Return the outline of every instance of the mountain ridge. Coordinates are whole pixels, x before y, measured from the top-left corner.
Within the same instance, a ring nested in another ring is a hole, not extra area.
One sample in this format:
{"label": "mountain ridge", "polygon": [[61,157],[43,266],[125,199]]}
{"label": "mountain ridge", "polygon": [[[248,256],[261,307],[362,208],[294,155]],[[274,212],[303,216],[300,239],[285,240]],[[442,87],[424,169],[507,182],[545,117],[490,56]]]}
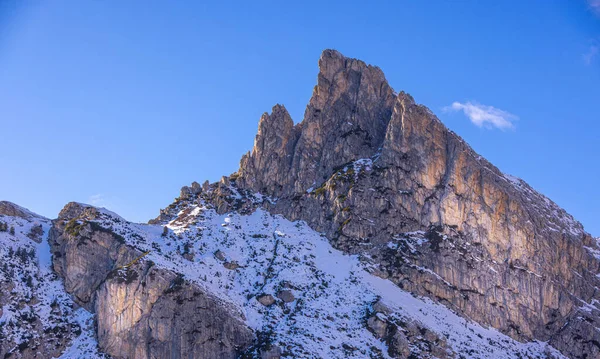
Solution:
{"label": "mountain ridge", "polygon": [[[479,155],[458,136],[447,129],[435,115],[404,92],[397,93],[388,85],[382,72],[358,60],[345,58],[337,51],[325,50],[319,61],[320,73],[303,121],[294,125],[284,107],[277,105],[271,115],[262,115],[254,148],[242,158],[239,171],[230,177],[237,187],[258,192],[277,200],[265,204],[266,208],[291,220],[304,220],[314,229],[324,232],[336,247],[348,252],[379,257],[374,261],[384,265],[380,274],[417,293],[435,298],[479,321],[496,327],[518,338],[547,340],[573,316],[577,317],[580,299],[589,304],[596,295],[598,263],[586,248],[596,248],[595,241],[572,216],[523,181],[504,174]],[[394,259],[385,260],[388,239],[406,232],[431,229],[440,226],[445,235],[458,239],[462,254],[442,242],[441,255],[453,260],[439,259],[440,246],[425,255],[394,255]],[[427,268],[437,275],[419,273],[414,267]],[[389,264],[400,259],[410,264]],[[525,313],[511,308],[527,307]],[[457,263],[462,263],[460,270],[453,270]],[[498,303],[509,309],[499,309]]]}
{"label": "mountain ridge", "polygon": [[[0,232],[0,255],[6,259],[15,243],[29,248],[28,228],[36,221],[44,222],[36,246],[48,245],[46,258],[36,251],[27,264],[27,271],[50,270],[61,279],[61,308],[71,314],[78,305],[88,324],[93,314],[95,328],[65,336],[57,349],[65,359],[78,356],[126,358],[165,357],[278,359],[283,357],[330,358],[600,358],[600,246],[571,215],[523,181],[501,172],[407,93],[394,91],[379,68],[332,50],[324,50],[319,60],[319,75],[302,122],[295,124],[283,104],[262,115],[252,150],[242,157],[239,170],[215,183],[194,184],[182,188],[179,197],[148,224],[131,223],[109,210],[74,202],[67,204],[52,222],[10,202],[0,202],[0,220],[22,225],[13,234]],[[43,335],[37,328],[47,328],[43,304],[31,319],[33,336],[13,340],[10,349],[0,345],[0,352],[19,358],[47,357],[28,348],[37,348]],[[0,296],[0,335],[10,334],[1,328],[17,328],[14,320],[3,314],[4,307],[21,314],[19,304]],[[17,280],[12,271],[1,269],[2,284]],[[69,313],[67,325],[83,328]],[[83,339],[80,351],[73,345]]]}

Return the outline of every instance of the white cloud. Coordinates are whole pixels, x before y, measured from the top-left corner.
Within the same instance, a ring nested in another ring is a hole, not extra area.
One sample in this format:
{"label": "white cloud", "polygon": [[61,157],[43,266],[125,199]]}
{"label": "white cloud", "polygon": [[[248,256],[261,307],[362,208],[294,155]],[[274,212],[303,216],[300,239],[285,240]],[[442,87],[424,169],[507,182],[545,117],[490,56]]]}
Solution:
{"label": "white cloud", "polygon": [[466,116],[471,120],[471,122],[479,127],[488,128],[497,128],[503,130],[512,129],[514,128],[513,121],[518,120],[518,117],[510,113],[491,106],[482,105],[475,102],[465,102],[467,103],[454,102],[452,105],[444,108],[445,111],[463,111]]}
{"label": "white cloud", "polygon": [[107,198],[102,194],[96,194],[89,197],[88,198],[87,203],[97,207],[102,207],[107,208],[112,206],[111,202],[107,200]]}
{"label": "white cloud", "polygon": [[586,65],[591,65],[594,60],[598,55],[600,52],[600,45],[596,44],[592,44],[594,45],[591,45],[587,53],[583,55],[583,59]]}
{"label": "white cloud", "polygon": [[600,0],[588,0],[588,4],[591,10],[597,14],[598,15],[600,15]]}

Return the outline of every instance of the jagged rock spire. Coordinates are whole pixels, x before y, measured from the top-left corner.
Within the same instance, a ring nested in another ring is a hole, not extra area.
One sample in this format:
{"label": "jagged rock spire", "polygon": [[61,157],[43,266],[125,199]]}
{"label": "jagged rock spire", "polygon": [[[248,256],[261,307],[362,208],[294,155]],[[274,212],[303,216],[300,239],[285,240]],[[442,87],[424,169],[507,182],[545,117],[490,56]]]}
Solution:
{"label": "jagged rock spire", "polygon": [[[335,50],[325,50],[320,57],[318,79],[302,122],[295,126],[284,107],[279,105],[275,106],[271,115],[265,114],[261,117],[258,134],[252,152],[243,158],[240,168],[240,182],[254,189],[273,196],[290,195],[305,192],[309,187],[321,184],[335,167],[360,158],[373,156],[382,144],[391,114],[394,101],[394,91],[388,84],[382,71],[359,60],[347,58]],[[265,134],[276,134],[273,140],[265,140]]]}
{"label": "jagged rock spire", "polygon": [[[326,234],[340,249],[374,258],[384,277],[411,291],[444,303],[485,325],[490,325],[517,338],[549,340],[571,356],[599,353],[593,345],[578,348],[568,345],[570,338],[581,336],[590,342],[600,340],[590,323],[600,321],[597,317],[582,319],[581,304],[600,300],[595,288],[600,286],[600,263],[586,248],[597,250],[598,245],[569,214],[521,180],[504,174],[474,151],[458,135],[448,130],[436,116],[406,93],[395,94],[379,68],[346,57],[334,50],[325,50],[320,57],[318,79],[302,122],[293,127],[288,114],[277,108],[261,119],[254,149],[242,159],[237,185],[278,199],[267,207],[291,220],[304,220],[313,228]],[[389,254],[389,240],[415,231],[430,232],[431,245],[417,253]]]}

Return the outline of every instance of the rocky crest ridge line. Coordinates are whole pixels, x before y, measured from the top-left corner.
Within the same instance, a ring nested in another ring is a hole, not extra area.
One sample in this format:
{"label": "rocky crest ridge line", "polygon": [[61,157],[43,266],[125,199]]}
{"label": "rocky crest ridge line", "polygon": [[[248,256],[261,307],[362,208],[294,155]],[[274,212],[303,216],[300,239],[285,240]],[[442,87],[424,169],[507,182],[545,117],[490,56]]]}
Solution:
{"label": "rocky crest ridge line", "polygon": [[[291,220],[304,220],[314,229],[325,233],[335,247],[358,254],[373,265],[373,271],[412,292],[429,297],[484,325],[490,325],[520,340],[537,339],[550,342],[565,353],[574,357],[600,355],[600,344],[598,295],[600,262],[595,254],[598,244],[573,217],[522,180],[506,175],[480,156],[457,135],[447,129],[435,115],[404,92],[395,93],[379,68],[345,57],[335,50],[325,50],[320,59],[318,80],[302,121],[295,126],[284,106],[276,104],[271,114],[262,115],[253,150],[242,158],[239,171],[217,184],[224,196],[214,195],[215,204],[222,213],[231,209],[228,190],[258,192],[270,200],[263,203],[264,207]],[[409,232],[425,231],[430,244],[427,249],[414,252],[401,245]],[[183,195],[195,193],[184,188]]]}

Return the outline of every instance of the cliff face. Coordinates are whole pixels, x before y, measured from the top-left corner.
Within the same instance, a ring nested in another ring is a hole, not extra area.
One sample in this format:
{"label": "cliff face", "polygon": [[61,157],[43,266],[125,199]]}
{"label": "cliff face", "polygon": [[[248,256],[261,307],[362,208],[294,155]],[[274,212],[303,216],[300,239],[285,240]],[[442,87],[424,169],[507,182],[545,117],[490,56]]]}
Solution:
{"label": "cliff face", "polygon": [[[390,281],[368,273],[371,263],[361,263],[356,256],[350,256],[333,248],[326,236],[310,228],[305,222],[292,222],[279,215],[274,215],[259,207],[273,200],[236,187],[233,180],[224,179],[218,183],[183,189],[181,197],[164,211],[158,220],[176,235],[172,243],[168,233],[164,239],[122,231],[127,240],[138,238],[140,248],[153,248],[148,256],[160,266],[174,267],[192,281],[210,287],[211,292],[231,301],[247,318],[246,322],[256,333],[255,343],[240,357],[247,358],[460,358],[494,359],[499,358],[564,358],[546,343],[536,342],[520,343],[496,331],[466,320],[443,306],[404,290]],[[182,247],[174,248],[176,243]]]}
{"label": "cliff face", "polygon": [[264,202],[267,208],[292,220],[303,219],[316,230],[325,232],[337,248],[362,255],[364,260],[373,264],[373,271],[406,289],[441,302],[482,324],[492,326],[516,338],[548,340],[568,355],[595,357],[600,355],[597,306],[600,264],[595,255],[598,245],[569,214],[521,180],[504,174],[476,153],[459,137],[447,129],[427,107],[419,105],[406,93],[395,94],[379,69],[345,57],[336,51],[326,50],[320,58],[318,81],[302,122],[294,125],[284,106],[276,105],[271,115],[262,115],[253,150],[243,157],[238,173],[231,177],[237,187],[258,192],[277,200]]}
{"label": "cliff face", "polygon": [[187,281],[174,271],[155,267],[153,262],[144,259],[148,252],[144,252],[127,243],[124,237],[113,230],[113,226],[127,223],[123,219],[89,206],[71,203],[60,212],[58,219],[54,220],[49,240],[52,249],[54,270],[64,279],[65,288],[81,306],[96,314],[98,344],[103,351],[115,358],[236,358],[252,341],[253,335],[238,316],[213,296],[198,286]]}
{"label": "cliff face", "polygon": [[332,174],[334,168],[355,159],[374,155],[385,136],[395,97],[381,70],[358,60],[345,58],[335,51],[325,51],[319,61],[320,71],[313,95],[307,107],[304,121],[295,127],[286,109],[281,104],[274,107],[271,115],[264,113],[259,123],[259,128],[252,153],[243,157],[240,168],[242,176],[239,180],[246,187],[275,197],[290,196],[305,192],[309,187],[322,182]]}
{"label": "cliff face", "polygon": [[284,106],[278,105],[261,117],[253,150],[242,158],[239,171],[215,183],[183,187],[179,198],[148,225],[131,223],[107,210],[70,202],[53,222],[9,202],[0,202],[0,357],[9,358],[114,358],[414,358],[600,358],[600,245],[570,215],[521,180],[504,174],[476,153],[424,106],[418,105],[409,94],[393,92],[380,69],[328,49],[320,56],[318,81],[301,123],[295,125]]}
{"label": "cliff face", "polygon": [[197,286],[187,282],[174,272],[151,267],[152,263],[146,262],[130,266],[113,274],[98,288],[95,308],[98,324],[98,341],[101,348],[116,358],[236,358],[252,342],[253,334],[249,329],[212,295],[202,290]]}
{"label": "cliff face", "polygon": [[98,359],[103,357],[96,349],[93,338],[94,334],[90,315],[81,309],[77,309],[69,295],[65,292],[60,279],[52,270],[50,259],[51,254],[47,244],[47,235],[51,225],[50,220],[9,202],[0,201],[0,358],[22,359],[37,358],[56,358],[69,351],[75,346],[79,348],[78,353],[87,358]]}

